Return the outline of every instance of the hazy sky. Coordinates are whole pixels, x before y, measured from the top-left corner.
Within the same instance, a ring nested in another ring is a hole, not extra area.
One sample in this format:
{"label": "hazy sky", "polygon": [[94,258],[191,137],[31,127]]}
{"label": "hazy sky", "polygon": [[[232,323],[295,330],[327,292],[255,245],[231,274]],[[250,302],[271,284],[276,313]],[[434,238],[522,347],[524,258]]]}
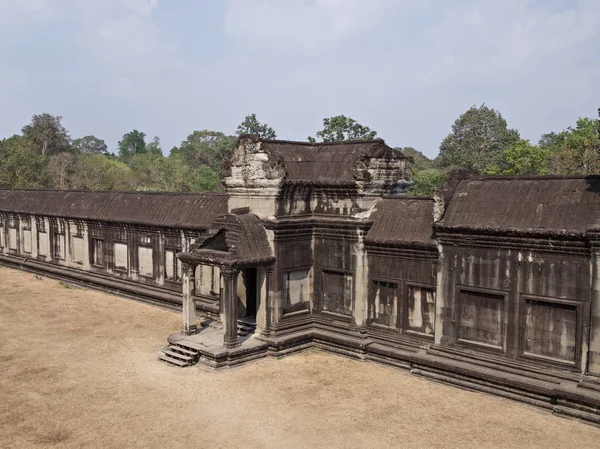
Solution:
{"label": "hazy sky", "polygon": [[104,139],[112,152],[121,136],[134,128],[161,138],[165,154],[195,129],[213,129],[232,134],[245,115],[256,111],[258,118],[274,127],[279,138],[304,140],[321,128],[322,118],[343,113],[374,129],[392,146],[413,146],[431,157],[437,154],[440,141],[448,133],[454,120],[471,105],[484,103],[501,111],[511,127],[518,128],[523,136],[537,142],[541,133],[564,129],[581,116],[594,117],[600,104],[600,0],[517,0],[463,1],[341,0],[0,0],[0,138],[18,133],[34,113],[48,112],[62,117],[73,138],[91,134]]}

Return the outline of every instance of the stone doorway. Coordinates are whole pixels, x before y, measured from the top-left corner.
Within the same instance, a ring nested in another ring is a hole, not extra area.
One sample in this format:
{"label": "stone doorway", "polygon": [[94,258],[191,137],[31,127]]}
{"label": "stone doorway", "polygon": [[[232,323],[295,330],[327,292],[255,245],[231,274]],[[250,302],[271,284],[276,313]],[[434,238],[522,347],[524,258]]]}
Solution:
{"label": "stone doorway", "polygon": [[258,302],[257,293],[257,268],[253,267],[243,269],[242,274],[243,281],[245,289],[245,311],[241,315],[241,317],[250,318],[256,318],[257,310],[257,300]]}

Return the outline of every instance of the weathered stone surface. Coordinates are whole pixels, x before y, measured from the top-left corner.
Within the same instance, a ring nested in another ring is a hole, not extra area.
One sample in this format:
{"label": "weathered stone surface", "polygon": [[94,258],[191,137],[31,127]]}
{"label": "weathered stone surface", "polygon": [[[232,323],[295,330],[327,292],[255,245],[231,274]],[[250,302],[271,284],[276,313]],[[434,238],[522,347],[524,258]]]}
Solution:
{"label": "weathered stone surface", "polygon": [[[526,178],[492,177],[453,179],[436,199],[403,197],[410,184],[410,160],[380,141],[322,144],[262,140],[245,135],[222,170],[227,196],[67,192],[40,192],[47,205],[25,191],[0,190],[0,261],[155,301],[183,304],[182,333],[169,338],[170,343],[199,354],[198,361],[219,369],[268,355],[281,355],[313,346],[360,359],[369,359],[413,370],[420,375],[525,401],[590,420],[600,413],[600,277],[597,265],[600,215],[600,178]],[[196,327],[197,308],[213,319],[216,327],[210,333]],[[190,364],[176,352],[162,355]]]}

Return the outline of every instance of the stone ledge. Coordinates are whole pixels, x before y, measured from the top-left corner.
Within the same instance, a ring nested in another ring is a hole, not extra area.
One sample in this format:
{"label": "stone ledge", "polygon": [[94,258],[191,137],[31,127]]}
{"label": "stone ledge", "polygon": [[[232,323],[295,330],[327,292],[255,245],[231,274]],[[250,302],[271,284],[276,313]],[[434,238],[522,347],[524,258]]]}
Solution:
{"label": "stone ledge", "polygon": [[308,349],[319,349],[355,359],[378,362],[398,368],[409,370],[412,374],[453,385],[470,390],[483,392],[522,402],[542,408],[558,415],[579,419],[591,423],[600,424],[600,391],[589,388],[581,388],[576,381],[553,376],[549,374],[542,376],[532,371],[523,370],[519,372],[512,367],[504,367],[500,370],[489,361],[473,360],[467,357],[459,357],[451,351],[447,354],[442,351],[430,351],[424,348],[418,348],[358,337],[317,327],[267,336],[256,335],[252,340],[243,342],[241,346],[232,350],[223,349],[208,351],[204,348],[200,362],[204,365],[217,370],[238,365],[267,356],[280,357]]}

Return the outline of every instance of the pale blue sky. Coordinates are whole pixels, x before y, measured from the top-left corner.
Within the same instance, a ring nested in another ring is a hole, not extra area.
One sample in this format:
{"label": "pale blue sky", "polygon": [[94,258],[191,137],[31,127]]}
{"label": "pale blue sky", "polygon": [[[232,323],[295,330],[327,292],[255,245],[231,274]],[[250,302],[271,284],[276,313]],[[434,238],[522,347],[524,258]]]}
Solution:
{"label": "pale blue sky", "polygon": [[580,116],[594,117],[600,104],[600,0],[427,0],[423,1],[363,0],[0,0],[0,138],[18,133],[34,113],[48,112],[62,117],[73,138],[89,134],[105,139],[112,152],[121,136],[134,128],[161,138],[165,154],[195,129],[213,129],[232,134],[245,115],[256,111],[258,118],[274,127],[279,138],[303,140],[320,129],[322,118],[343,113],[374,129],[392,146],[412,146],[433,157],[457,116],[474,104],[484,103],[501,111],[511,127],[518,128],[523,136],[536,142],[542,133],[567,128]]}

